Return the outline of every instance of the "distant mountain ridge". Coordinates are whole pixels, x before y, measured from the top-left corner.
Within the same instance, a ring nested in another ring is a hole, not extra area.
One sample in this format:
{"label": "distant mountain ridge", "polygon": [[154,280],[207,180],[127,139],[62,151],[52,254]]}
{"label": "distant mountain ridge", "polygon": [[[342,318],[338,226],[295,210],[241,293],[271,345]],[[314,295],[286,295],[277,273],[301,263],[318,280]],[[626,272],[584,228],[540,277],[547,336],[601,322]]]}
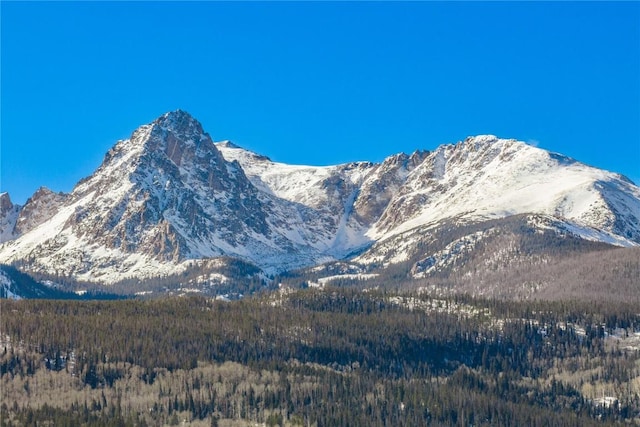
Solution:
{"label": "distant mountain ridge", "polygon": [[[397,153],[380,163],[358,162],[326,167],[289,165],[276,162],[226,141],[215,143],[197,120],[182,110],[167,113],[134,131],[129,139],[119,141],[106,154],[102,165],[89,177],[79,182],[70,194],[55,193],[41,187],[23,207],[12,204],[8,194],[0,194],[0,264],[14,264],[23,271],[108,284],[132,278],[162,277],[200,266],[208,259],[232,257],[258,266],[266,275],[341,260],[358,253],[353,262],[371,265],[400,262],[428,252],[419,242],[428,242],[429,233],[445,223],[462,225],[524,214],[549,220],[532,220],[540,230],[553,229],[582,239],[620,246],[640,245],[640,189],[626,178],[520,142],[489,136],[470,137],[456,144],[443,145],[430,152],[417,150],[412,154]],[[413,246],[395,242],[401,236],[414,242]]]}

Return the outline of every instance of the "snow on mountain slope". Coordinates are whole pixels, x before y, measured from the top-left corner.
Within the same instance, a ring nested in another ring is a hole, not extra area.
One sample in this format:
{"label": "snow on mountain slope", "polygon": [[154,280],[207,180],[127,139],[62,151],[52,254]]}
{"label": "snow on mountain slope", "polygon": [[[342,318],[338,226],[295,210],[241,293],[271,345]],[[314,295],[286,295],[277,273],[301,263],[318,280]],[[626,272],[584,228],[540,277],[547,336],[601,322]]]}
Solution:
{"label": "snow on mountain slope", "polygon": [[341,257],[362,243],[365,229],[351,218],[351,208],[360,182],[370,165],[354,164],[325,168],[289,167],[276,164],[269,164],[271,190],[249,181],[240,163],[234,159],[226,160],[196,120],[183,111],[176,111],[164,115],[152,123],[139,127],[129,139],[118,142],[106,155],[102,164],[93,175],[79,183],[70,195],[55,203],[35,203],[52,197],[52,193],[43,190],[34,198],[25,220],[24,235],[0,247],[0,262],[19,262],[32,271],[108,283],[131,277],[146,277],[171,274],[194,265],[192,260],[225,256],[232,256],[254,263],[270,273],[328,261]]}
{"label": "snow on mountain slope", "polygon": [[430,154],[421,165],[411,172],[405,184],[390,203],[369,236],[377,240],[426,224],[434,224],[446,218],[455,217],[478,219],[499,218],[521,213],[540,213],[568,219],[579,225],[596,228],[621,236],[629,241],[640,242],[640,189],[620,175],[591,167],[562,156],[513,140],[499,139],[493,136],[477,136],[454,145],[443,145]]}
{"label": "snow on mountain slope", "polygon": [[333,257],[341,258],[357,248],[368,244],[371,240],[365,237],[366,226],[353,215],[353,204],[360,191],[363,182],[378,166],[368,162],[357,162],[334,166],[314,166],[292,165],[274,162],[267,158],[237,146],[228,141],[215,144],[227,161],[237,161],[241,166],[255,187],[265,193],[293,203],[305,221],[321,221],[331,237],[323,250]]}
{"label": "snow on mountain slope", "polygon": [[224,141],[215,144],[227,161],[238,161],[247,176],[256,187],[264,192],[272,194],[280,198],[315,208],[323,207],[330,199],[325,183],[338,173],[339,166],[314,166],[292,165],[274,162],[265,157],[239,147],[228,141]]}
{"label": "snow on mountain slope", "polygon": [[362,184],[357,198],[355,201],[354,207],[360,221],[365,224],[372,225],[378,220],[391,201],[405,183],[410,173],[423,162],[428,155],[427,151],[416,151],[410,156],[404,153],[400,153],[387,158],[380,165],[376,165],[374,169],[368,175]]}
{"label": "snow on mountain slope", "polygon": [[230,255],[251,261],[266,269],[290,268],[331,259],[320,252],[330,247],[333,236],[326,229],[323,219],[303,218],[304,210],[296,210],[291,203],[271,197],[257,190],[248,180],[238,162],[226,162],[199,123],[186,113],[178,111],[166,114],[157,120],[136,130],[129,139],[117,143],[106,155],[103,163],[93,175],[78,184],[66,202],[50,219],[19,238],[2,246],[0,252],[2,262],[27,261],[31,270],[108,282],[128,277],[167,274],[188,266],[188,260]]}
{"label": "snow on mountain slope", "polygon": [[[340,259],[357,252],[364,264],[404,262],[429,241],[429,233],[446,221],[451,227],[524,213],[549,216],[552,226],[582,238],[622,245],[640,244],[640,189],[621,176],[578,163],[574,160],[515,141],[488,136],[473,137],[454,145],[439,146],[435,151],[393,155],[379,164],[360,162],[334,166],[300,166],[278,163],[227,142],[214,143],[198,121],[179,109],[135,130],[130,138],[116,143],[94,174],[78,183],[69,196],[40,189],[23,208],[12,205],[7,195],[2,194],[1,238],[13,240],[0,245],[0,263],[19,263],[25,270],[111,284],[130,277],[142,278],[170,275],[199,266],[199,260],[228,256],[256,265],[269,274]],[[452,246],[451,253],[464,253]]]}
{"label": "snow on mountain slope", "polygon": [[11,279],[6,275],[4,271],[0,270],[0,298],[4,298],[18,300],[23,298],[15,292],[15,285]]}

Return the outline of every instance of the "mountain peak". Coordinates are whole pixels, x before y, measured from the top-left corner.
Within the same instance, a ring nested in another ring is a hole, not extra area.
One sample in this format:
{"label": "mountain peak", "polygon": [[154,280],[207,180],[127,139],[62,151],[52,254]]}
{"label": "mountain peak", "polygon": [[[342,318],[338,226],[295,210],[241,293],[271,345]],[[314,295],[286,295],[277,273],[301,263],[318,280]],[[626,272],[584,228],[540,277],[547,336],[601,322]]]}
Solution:
{"label": "mountain peak", "polygon": [[242,147],[239,146],[233,143],[233,142],[229,140],[225,140],[216,143],[216,146],[227,148],[237,149],[241,149]]}
{"label": "mountain peak", "polygon": [[32,196],[32,198],[38,198],[54,194],[54,192],[45,186],[40,186]]}
{"label": "mountain peak", "polygon": [[166,130],[182,134],[203,134],[204,132],[201,123],[190,114],[184,110],[176,109],[178,110],[168,112],[156,119],[153,123]]}
{"label": "mountain peak", "polygon": [[509,148],[514,146],[514,143],[518,143],[526,145],[514,139],[502,138],[492,135],[477,135],[475,136],[469,136],[459,143],[454,145],[458,145],[462,148],[471,149],[474,151],[479,151]]}
{"label": "mountain peak", "polygon": [[175,109],[177,110],[169,111],[165,113],[156,120],[168,119],[171,120],[181,119],[185,119],[196,120],[190,113],[184,110],[180,109]]}
{"label": "mountain peak", "polygon": [[468,136],[463,142],[485,143],[492,143],[496,142],[500,140],[501,139],[494,135],[477,135],[475,136]]}
{"label": "mountain peak", "polygon": [[141,126],[134,131],[129,139],[118,142],[106,155],[103,165],[107,164],[113,161],[120,162],[126,157],[130,159],[126,161],[131,162],[130,156],[141,156],[149,161],[153,159],[160,161],[162,156],[166,157],[179,167],[184,164],[199,163],[206,164],[211,160],[217,162],[221,161],[221,156],[218,152],[209,134],[205,132],[200,122],[187,112],[179,109],[164,114],[152,122]]}
{"label": "mountain peak", "polygon": [[3,192],[1,193],[0,194],[0,211],[4,216],[5,212],[7,212],[12,209],[14,205],[13,204],[10,197],[8,192]]}

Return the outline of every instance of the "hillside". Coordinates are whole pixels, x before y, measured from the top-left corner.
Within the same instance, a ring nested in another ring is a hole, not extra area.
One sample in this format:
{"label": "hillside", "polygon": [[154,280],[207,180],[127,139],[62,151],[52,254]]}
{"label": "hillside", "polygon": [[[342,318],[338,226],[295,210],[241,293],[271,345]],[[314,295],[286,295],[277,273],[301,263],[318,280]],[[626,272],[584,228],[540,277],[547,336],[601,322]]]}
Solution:
{"label": "hillside", "polygon": [[508,302],[388,292],[362,292],[337,288],[323,290],[289,291],[227,303],[203,298],[166,298],[150,301],[84,302],[69,301],[0,301],[0,331],[0,362],[3,426],[59,425],[148,425],[243,426],[256,424],[293,426],[484,425],[515,425],[592,426],[631,424],[639,420],[640,319],[635,304],[524,302]]}

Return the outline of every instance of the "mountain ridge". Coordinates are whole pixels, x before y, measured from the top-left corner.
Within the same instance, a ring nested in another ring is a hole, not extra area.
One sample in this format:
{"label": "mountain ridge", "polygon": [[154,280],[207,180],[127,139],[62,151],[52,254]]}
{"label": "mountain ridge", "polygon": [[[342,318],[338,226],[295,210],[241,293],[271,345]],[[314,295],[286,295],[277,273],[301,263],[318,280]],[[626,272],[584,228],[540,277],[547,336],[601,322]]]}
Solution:
{"label": "mountain ridge", "polygon": [[398,153],[379,163],[357,162],[331,166],[287,165],[242,148],[229,141],[214,142],[200,123],[188,113],[178,109],[136,129],[128,139],[118,141],[107,153],[95,173],[79,182],[68,195],[41,189],[22,207],[12,204],[6,192],[2,196],[0,263],[19,264],[24,271],[61,275],[108,284],[128,278],[172,274],[193,266],[197,260],[228,256],[253,263],[269,274],[336,261],[414,229],[424,233],[452,217],[463,223],[528,213],[551,216],[575,231],[575,235],[622,246],[640,245],[640,189],[621,175],[591,167],[560,154],[549,152],[513,139],[501,139],[491,135],[472,136],[456,144],[444,144],[431,151],[416,150],[412,154]]}

